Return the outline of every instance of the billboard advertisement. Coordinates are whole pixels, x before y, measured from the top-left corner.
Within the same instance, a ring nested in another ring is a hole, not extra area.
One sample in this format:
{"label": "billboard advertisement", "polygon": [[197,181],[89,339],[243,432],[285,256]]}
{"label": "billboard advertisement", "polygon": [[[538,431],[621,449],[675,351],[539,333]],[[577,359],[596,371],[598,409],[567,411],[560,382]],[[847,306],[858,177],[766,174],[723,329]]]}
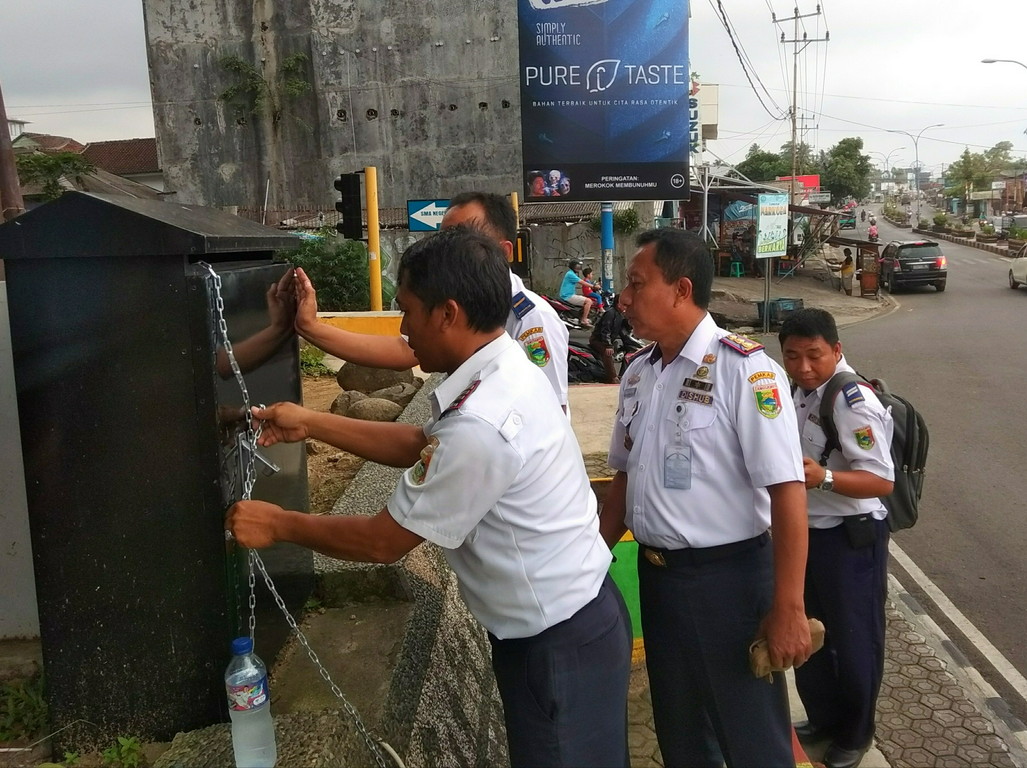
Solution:
{"label": "billboard advertisement", "polygon": [[518,0],[519,50],[524,197],[526,201],[606,201],[688,198],[688,160],[691,143],[689,113],[697,113],[698,93],[693,93],[688,64],[688,0]]}
{"label": "billboard advertisement", "polygon": [[758,195],[758,208],[756,230],[755,258],[768,258],[786,255],[787,249],[788,223],[788,194],[766,193]]}

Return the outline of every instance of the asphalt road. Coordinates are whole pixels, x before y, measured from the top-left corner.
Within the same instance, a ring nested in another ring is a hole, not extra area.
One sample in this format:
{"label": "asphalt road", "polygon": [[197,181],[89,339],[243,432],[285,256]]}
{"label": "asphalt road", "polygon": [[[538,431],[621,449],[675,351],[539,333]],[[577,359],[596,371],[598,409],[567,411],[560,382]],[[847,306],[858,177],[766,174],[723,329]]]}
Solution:
{"label": "asphalt road", "polygon": [[[897,535],[894,540],[1019,672],[1027,676],[1027,645],[1022,638],[1027,627],[1025,571],[1027,535],[1027,488],[1022,467],[1027,448],[1021,416],[1024,410],[1027,355],[1027,289],[1012,290],[1006,285],[1009,259],[969,247],[942,242],[949,268],[947,291],[938,294],[933,287],[917,288],[895,294],[900,306],[890,315],[844,329],[842,341],[846,356],[858,371],[886,379],[895,391],[907,397],[925,415],[930,431],[930,452],[918,526]],[[979,649],[954,630],[950,636],[1010,705],[1016,716],[1027,723],[1027,703],[984,664]],[[893,228],[878,215],[881,242],[918,237],[908,231]],[[899,567],[892,569],[911,592],[921,593]],[[939,610],[928,610],[949,631],[957,629]],[[859,236],[865,236],[866,224],[859,224]],[[928,219],[934,212],[928,208],[921,214]]]}

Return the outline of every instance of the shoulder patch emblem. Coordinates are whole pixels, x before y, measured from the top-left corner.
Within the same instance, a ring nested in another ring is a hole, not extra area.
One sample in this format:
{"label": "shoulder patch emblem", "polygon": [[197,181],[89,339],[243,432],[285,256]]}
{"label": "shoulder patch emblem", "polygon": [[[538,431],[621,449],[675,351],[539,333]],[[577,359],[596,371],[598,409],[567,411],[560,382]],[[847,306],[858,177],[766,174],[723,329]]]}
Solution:
{"label": "shoulder patch emblem", "polygon": [[867,425],[857,429],[853,432],[858,446],[864,450],[870,450],[875,446],[876,442],[871,426]]}
{"label": "shoulder patch emblem", "polygon": [[523,292],[519,292],[512,297],[511,309],[517,318],[521,319],[536,306]]}
{"label": "shoulder patch emblem", "polygon": [[764,349],[763,345],[757,342],[742,336],[735,334],[729,334],[719,339],[719,341],[729,348],[743,355],[749,355]]}
{"label": "shoulder patch emblem", "polygon": [[543,328],[540,326],[529,329],[520,334],[518,338],[530,360],[540,367],[545,367],[550,361],[550,353],[546,341]]}
{"label": "shoulder patch emblem", "polygon": [[476,379],[456,397],[452,403],[440,414],[440,420],[448,415],[457,411],[462,406],[481,383],[481,379]]}
{"label": "shoulder patch emblem", "polygon": [[753,390],[758,410],[760,414],[769,419],[776,418],[781,412],[782,406],[778,387],[771,382],[764,381],[754,386]]}
{"label": "shoulder patch emblem", "polygon": [[748,381],[753,384],[762,379],[766,379],[770,381],[776,381],[776,373],[769,371],[758,371],[749,377],[748,376]]}
{"label": "shoulder patch emblem", "polygon": [[716,362],[716,355],[711,353],[707,353],[702,359],[703,364],[712,364]]}
{"label": "shoulder patch emblem", "polygon": [[431,437],[427,445],[421,450],[419,460],[411,469],[411,479],[415,485],[420,485],[424,483],[433,454],[435,450],[439,445],[439,440],[435,437]]}
{"label": "shoulder patch emblem", "polygon": [[851,407],[860,402],[864,402],[865,398],[861,392],[859,384],[855,382],[851,382],[842,388],[842,392],[849,407]]}

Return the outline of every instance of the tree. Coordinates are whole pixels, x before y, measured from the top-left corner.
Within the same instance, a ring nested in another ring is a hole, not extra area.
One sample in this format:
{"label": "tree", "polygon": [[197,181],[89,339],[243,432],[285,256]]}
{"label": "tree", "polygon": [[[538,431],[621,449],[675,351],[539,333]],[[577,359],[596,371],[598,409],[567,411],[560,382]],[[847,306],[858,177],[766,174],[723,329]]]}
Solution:
{"label": "tree", "polygon": [[[775,153],[764,151],[757,144],[753,144],[748,151],[745,159],[736,166],[736,170],[752,181],[766,181],[775,179],[777,176],[784,175],[781,157]],[[788,168],[790,173],[790,160]]]}
{"label": "tree", "polygon": [[42,186],[42,198],[47,201],[53,200],[61,196],[65,190],[60,183],[61,178],[67,176],[73,177],[94,171],[94,166],[87,159],[74,152],[60,152],[55,154],[35,153],[16,156],[16,165],[20,181],[23,186],[38,184]]}
{"label": "tree", "polygon": [[868,156],[862,154],[863,140],[857,136],[843,139],[825,153],[822,152],[821,185],[831,190],[832,203],[836,205],[849,198],[861,199],[867,196],[871,190],[870,176],[872,168]]}
{"label": "tree", "polygon": [[[966,148],[957,161],[949,165],[945,175],[947,184],[946,193],[952,196],[963,196],[964,205],[969,205],[971,192],[975,189],[979,188],[983,189],[991,180],[993,174],[986,154],[972,153]],[[998,160],[998,156],[992,155],[992,161]]]}
{"label": "tree", "polygon": [[[818,170],[818,165],[812,149],[807,143],[799,141],[796,151],[796,175],[815,174]],[[782,167],[786,169],[781,175],[790,176],[792,164],[792,142],[788,141],[781,146],[779,156]]]}

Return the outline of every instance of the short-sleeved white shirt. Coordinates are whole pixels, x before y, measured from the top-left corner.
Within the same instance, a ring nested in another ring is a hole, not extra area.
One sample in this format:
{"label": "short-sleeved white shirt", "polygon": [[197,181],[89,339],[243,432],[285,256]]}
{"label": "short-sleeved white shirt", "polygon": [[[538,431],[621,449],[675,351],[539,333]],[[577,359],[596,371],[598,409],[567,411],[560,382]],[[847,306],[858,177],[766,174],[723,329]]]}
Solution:
{"label": "short-sleeved white shirt", "polygon": [[[840,391],[834,402],[833,413],[841,450],[832,451],[828,458],[827,468],[833,470],[865,470],[887,480],[894,480],[894,466],[890,451],[893,432],[893,420],[889,409],[884,406],[870,387],[859,386],[858,391],[848,398]],[[870,514],[876,519],[885,519],[887,510],[879,498],[855,499],[835,493],[811,489],[808,494],[809,527],[819,529],[837,526],[846,515]],[[827,382],[808,394],[798,387],[792,396],[797,412],[803,454],[819,462],[828,438],[820,423],[820,404]],[[842,356],[835,372],[854,372]]]}
{"label": "short-sleeved white shirt", "polygon": [[547,380],[506,333],[476,352],[431,394],[432,417],[424,428],[430,443],[438,443],[428,461],[422,460],[404,474],[386,507],[399,525],[442,547],[470,611],[492,633],[502,639],[529,637],[572,616],[598,594],[612,557],[599,532],[596,500],[591,488],[576,439]]}
{"label": "short-sleeved white shirt", "polygon": [[[804,480],[795,413],[788,396],[786,373],[760,348],[746,355],[720,341],[730,335],[706,315],[691,335],[676,358],[664,367],[657,346],[651,354],[639,354],[622,377],[619,405],[609,452],[609,466],[627,473],[626,523],[638,542],[667,549],[716,546],[752,538],[766,531],[771,523],[768,485]],[[690,456],[690,483],[682,488],[681,454]],[[741,339],[744,346],[758,346]]]}
{"label": "short-sleeved white shirt", "polygon": [[568,405],[568,383],[567,364],[569,331],[554,309],[537,294],[527,289],[519,276],[510,272],[513,305],[505,327],[508,333],[549,380],[561,406]]}

